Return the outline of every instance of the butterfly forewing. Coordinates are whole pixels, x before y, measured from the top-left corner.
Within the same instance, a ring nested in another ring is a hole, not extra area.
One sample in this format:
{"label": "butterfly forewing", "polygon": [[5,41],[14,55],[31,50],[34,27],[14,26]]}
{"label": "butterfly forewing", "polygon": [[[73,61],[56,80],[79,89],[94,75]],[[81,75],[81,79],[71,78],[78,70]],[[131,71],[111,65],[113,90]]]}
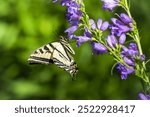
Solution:
{"label": "butterfly forewing", "polygon": [[70,53],[75,55],[75,52],[74,51],[68,42],[65,38],[61,37],[60,42],[69,53],[70,51]]}

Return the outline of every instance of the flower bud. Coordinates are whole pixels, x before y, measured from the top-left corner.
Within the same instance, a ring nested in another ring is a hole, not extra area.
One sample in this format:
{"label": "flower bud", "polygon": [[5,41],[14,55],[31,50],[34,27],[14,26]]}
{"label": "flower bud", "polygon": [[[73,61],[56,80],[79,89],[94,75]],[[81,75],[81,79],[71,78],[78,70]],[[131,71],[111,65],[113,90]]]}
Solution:
{"label": "flower bud", "polygon": [[120,15],[120,19],[126,24],[132,23],[132,19],[126,14],[125,13],[121,13]]}
{"label": "flower bud", "polygon": [[126,39],[126,35],[124,33],[122,34],[121,35],[119,39],[119,44],[123,45]]}

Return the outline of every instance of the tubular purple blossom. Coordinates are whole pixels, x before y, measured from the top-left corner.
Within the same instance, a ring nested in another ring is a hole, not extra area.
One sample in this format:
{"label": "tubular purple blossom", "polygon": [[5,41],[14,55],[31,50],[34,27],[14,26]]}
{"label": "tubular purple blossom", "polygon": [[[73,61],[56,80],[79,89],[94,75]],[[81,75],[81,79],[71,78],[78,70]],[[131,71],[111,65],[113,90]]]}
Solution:
{"label": "tubular purple blossom", "polygon": [[89,19],[89,23],[92,30],[95,30],[96,29],[96,25],[93,19]]}
{"label": "tubular purple blossom", "polygon": [[128,57],[124,57],[123,59],[125,62],[126,63],[129,65],[134,66],[134,62],[129,58]]}
{"label": "tubular purple blossom", "polygon": [[85,29],[84,36],[91,37],[92,35],[92,33],[87,29]]}
{"label": "tubular purple blossom", "polygon": [[105,22],[103,22],[100,28],[100,30],[104,31],[108,28],[109,24],[106,20]]}
{"label": "tubular purple blossom", "polygon": [[130,43],[128,48],[123,45],[122,44],[122,49],[121,54],[120,52],[122,58],[124,61],[129,67],[130,68],[128,68],[122,64],[119,64],[117,68],[120,72],[121,74],[122,79],[127,78],[128,74],[134,73],[135,71],[134,69],[136,65],[136,60],[139,60],[144,61],[145,59],[145,55],[143,54],[144,55],[139,55],[138,47],[137,47],[136,43]]}
{"label": "tubular purple blossom", "polygon": [[140,59],[141,61],[145,61],[145,55],[143,53],[141,56],[140,54]]}
{"label": "tubular purple blossom", "polygon": [[128,68],[122,64],[120,62],[117,67],[117,70],[121,73],[121,77],[122,79],[126,79],[128,75],[134,73],[136,71],[132,68],[134,67]]}
{"label": "tubular purple blossom", "polygon": [[91,42],[92,48],[93,51],[91,51],[95,54],[102,54],[107,52],[107,48],[103,45],[100,43],[95,42]]}
{"label": "tubular purple blossom", "polygon": [[123,13],[119,15],[122,15],[120,16],[119,16],[121,20],[119,20],[115,18],[111,18],[111,22],[114,24],[110,25],[111,33],[112,34],[114,34],[118,36],[121,36],[121,34],[126,33],[132,30],[132,24],[131,26],[132,20],[129,18],[130,17]]}
{"label": "tubular purple blossom", "polygon": [[114,48],[118,42],[117,41],[116,37],[114,35],[110,35],[107,37],[107,41],[106,39],[108,46],[111,46],[109,47]]}
{"label": "tubular purple blossom", "polygon": [[150,100],[150,95],[147,95],[141,92],[141,93],[138,94],[138,99],[143,100]]}
{"label": "tubular purple blossom", "polygon": [[74,25],[76,26],[72,26],[65,30],[65,32],[67,32],[69,37],[71,35],[78,29],[78,26]]}
{"label": "tubular purple blossom", "polygon": [[120,19],[126,24],[133,23],[132,19],[126,14],[125,13],[121,13],[120,15]]}
{"label": "tubular purple blossom", "polygon": [[97,22],[97,26],[99,30],[100,29],[102,25],[102,19],[99,18]]}
{"label": "tubular purple blossom", "polygon": [[53,0],[53,3],[56,3],[57,1],[58,0]]}
{"label": "tubular purple blossom", "polygon": [[107,21],[104,21],[103,23],[102,19],[99,18],[97,22],[97,28],[102,31],[104,31],[108,28],[109,24]]}
{"label": "tubular purple blossom", "polygon": [[119,37],[119,44],[123,45],[126,39],[126,35],[124,33],[120,35],[122,36]]}
{"label": "tubular purple blossom", "polygon": [[86,42],[91,40],[92,39],[86,36],[74,36],[74,37],[77,41],[77,47],[78,47],[82,44],[80,43]]}
{"label": "tubular purple blossom", "polygon": [[107,10],[112,11],[115,7],[119,5],[120,1],[121,0],[100,0],[105,3],[103,4],[102,8],[105,9],[109,9]]}
{"label": "tubular purple blossom", "polygon": [[[69,39],[72,39],[74,36],[73,32],[74,33],[78,28],[80,23],[81,17],[82,19],[82,14],[83,14],[81,10],[80,11],[81,3],[80,5],[77,1],[71,0],[61,0],[60,2],[62,6],[66,6],[67,10],[67,12],[66,17],[71,25],[68,29],[65,30],[65,33],[69,33],[68,34]],[[53,0],[54,3],[58,2],[56,1],[58,0]]]}
{"label": "tubular purple blossom", "polygon": [[138,48],[136,43],[130,43],[129,45],[129,49],[128,54],[134,58],[137,57],[135,56],[139,54]]}
{"label": "tubular purple blossom", "polygon": [[67,5],[73,0],[61,0],[61,2],[60,2],[62,6]]}

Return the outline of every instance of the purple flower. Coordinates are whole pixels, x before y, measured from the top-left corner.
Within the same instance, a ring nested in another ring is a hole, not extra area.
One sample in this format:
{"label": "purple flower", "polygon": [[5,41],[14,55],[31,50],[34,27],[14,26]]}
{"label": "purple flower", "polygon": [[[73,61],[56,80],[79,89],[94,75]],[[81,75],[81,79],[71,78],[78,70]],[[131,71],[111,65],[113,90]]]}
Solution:
{"label": "purple flower", "polygon": [[150,95],[147,95],[143,93],[139,93],[138,96],[139,99],[142,100],[150,100]]}
{"label": "purple flower", "polygon": [[121,73],[121,77],[122,79],[126,79],[128,75],[134,73],[135,71],[133,68],[133,67],[128,68],[122,64],[120,62],[117,67],[117,70]]}
{"label": "purple flower", "polygon": [[126,33],[132,30],[132,20],[128,17],[130,16],[125,15],[127,14],[121,13],[120,16],[120,20],[119,20],[115,18],[111,18],[112,25],[110,25],[111,33],[112,34],[114,34],[118,36],[121,36],[121,34]]}
{"label": "purple flower", "polygon": [[[61,0],[60,2],[62,6],[66,6],[67,10],[67,12],[66,17],[71,25],[68,29],[65,30],[66,34],[67,32],[68,34],[69,39],[72,39],[74,36],[73,32],[74,33],[78,28],[80,23],[81,17],[82,19],[82,14],[83,14],[81,10],[80,11],[81,3],[80,5],[77,1],[69,0]],[[53,0],[54,3],[58,1],[57,0]]]}
{"label": "purple flower", "polygon": [[56,3],[57,1],[58,0],[53,0],[53,3]]}
{"label": "purple flower", "polygon": [[89,30],[85,28],[84,36],[91,37],[92,35],[92,34]]}
{"label": "purple flower", "polygon": [[135,56],[139,54],[138,48],[136,43],[130,43],[129,46],[129,52],[128,52],[130,56],[132,56],[133,58],[137,57]]}
{"label": "purple flower", "polygon": [[95,30],[96,29],[96,25],[93,19],[89,19],[89,23],[92,30]]}
{"label": "purple flower", "polygon": [[79,4],[74,1],[69,1],[71,2],[68,2],[67,6],[66,4],[67,8],[67,12],[66,16],[70,24],[74,25],[78,25],[80,20],[82,16],[82,11],[79,10],[80,6],[80,4]]}
{"label": "purple flower", "polygon": [[82,44],[80,43],[86,42],[91,40],[92,39],[86,36],[74,36],[74,37],[77,41],[77,47],[78,47]]}
{"label": "purple flower", "polygon": [[114,35],[110,35],[107,37],[107,41],[106,39],[108,46],[111,46],[109,47],[114,48],[118,42],[117,41],[116,37]]}
{"label": "purple flower", "polygon": [[119,44],[123,45],[126,40],[126,35],[124,33],[120,35],[122,36],[119,37]]}
{"label": "purple flower", "polygon": [[108,28],[109,24],[107,21],[103,22],[102,23],[102,19],[98,19],[97,24],[98,29],[104,31]]}
{"label": "purple flower", "polygon": [[143,54],[141,55],[140,56],[140,60],[143,61],[145,60],[145,55]]}
{"label": "purple flower", "polygon": [[93,53],[98,54],[102,54],[107,52],[107,48],[103,45],[101,43],[95,42],[91,42]]}
{"label": "purple flower", "polygon": [[137,47],[136,43],[130,43],[128,48],[122,45],[122,47],[121,56],[124,61],[129,67],[130,68],[128,68],[122,64],[119,63],[118,67],[117,68],[120,72],[121,73],[121,77],[122,79],[126,79],[129,73],[130,74],[135,72],[135,71],[134,69],[136,60],[139,60],[144,61],[145,59],[145,55],[143,54],[144,55],[139,55],[138,47]]}
{"label": "purple flower", "polygon": [[69,36],[73,34],[78,28],[78,26],[74,25],[76,26],[72,26],[65,30],[65,32],[67,32]]}
{"label": "purple flower", "polygon": [[139,56],[139,53],[138,48],[136,44],[137,43],[130,43],[128,48],[124,46],[122,46],[123,51],[121,52],[121,56],[124,57],[125,56],[129,56],[134,59],[137,57],[135,56]]}
{"label": "purple flower", "polygon": [[102,19],[99,18],[97,22],[97,25],[98,29],[101,29],[102,23],[103,22]]}
{"label": "purple flower", "polygon": [[127,63],[129,65],[134,66],[134,62],[129,58],[128,57],[124,57],[123,59],[125,63]]}
{"label": "purple flower", "polygon": [[126,14],[125,13],[121,13],[120,16],[121,21],[122,21],[126,24],[133,23],[132,19]]}
{"label": "purple flower", "polygon": [[95,30],[96,28],[102,31],[104,31],[108,28],[109,24],[107,21],[103,22],[102,19],[99,18],[97,22],[97,26],[95,23],[93,19],[89,19],[89,23],[92,30]]}
{"label": "purple flower", "polygon": [[61,2],[60,2],[62,6],[67,5],[71,2],[73,1],[71,0],[61,0]]}
{"label": "purple flower", "polygon": [[112,9],[119,5],[120,1],[121,0],[100,0],[105,3],[103,4],[102,8],[104,9],[108,9],[110,11],[114,10]]}

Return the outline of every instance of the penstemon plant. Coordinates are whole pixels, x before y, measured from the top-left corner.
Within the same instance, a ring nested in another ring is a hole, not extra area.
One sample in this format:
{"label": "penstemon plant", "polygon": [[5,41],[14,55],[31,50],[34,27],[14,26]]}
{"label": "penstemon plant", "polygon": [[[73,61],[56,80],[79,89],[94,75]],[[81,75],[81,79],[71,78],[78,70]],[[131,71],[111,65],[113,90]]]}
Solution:
{"label": "penstemon plant", "polygon": [[[104,10],[106,9],[112,13],[115,7],[120,7],[125,10],[124,11],[124,12],[119,14],[115,13],[117,18],[111,18],[110,20],[110,24],[108,21],[104,21],[100,18],[96,22],[92,19],[90,17],[86,12],[85,9],[84,1],[82,0],[60,0],[60,2],[62,6],[66,6],[67,10],[67,12],[66,17],[70,25],[70,27],[64,31],[67,33],[69,39],[75,39],[77,42],[77,47],[79,47],[82,43],[87,42],[91,44],[93,54],[107,54],[112,55],[116,63],[116,68],[119,72],[122,80],[127,79],[128,75],[132,74],[133,75],[137,76],[141,79],[141,83],[145,85],[143,85],[143,90],[142,92],[138,94],[139,99],[145,100],[149,100],[150,98],[150,81],[146,68],[145,56],[142,51],[141,43],[140,42],[140,38],[138,30],[137,25],[131,14],[128,2],[127,0],[101,0],[103,3],[102,9]],[[82,35],[77,35],[76,32],[79,31],[83,31],[84,28],[84,31]],[[106,30],[110,32],[109,35],[105,36],[104,34]],[[130,39],[130,43],[128,44],[124,43]],[[58,0],[52,0],[55,4]]]}

